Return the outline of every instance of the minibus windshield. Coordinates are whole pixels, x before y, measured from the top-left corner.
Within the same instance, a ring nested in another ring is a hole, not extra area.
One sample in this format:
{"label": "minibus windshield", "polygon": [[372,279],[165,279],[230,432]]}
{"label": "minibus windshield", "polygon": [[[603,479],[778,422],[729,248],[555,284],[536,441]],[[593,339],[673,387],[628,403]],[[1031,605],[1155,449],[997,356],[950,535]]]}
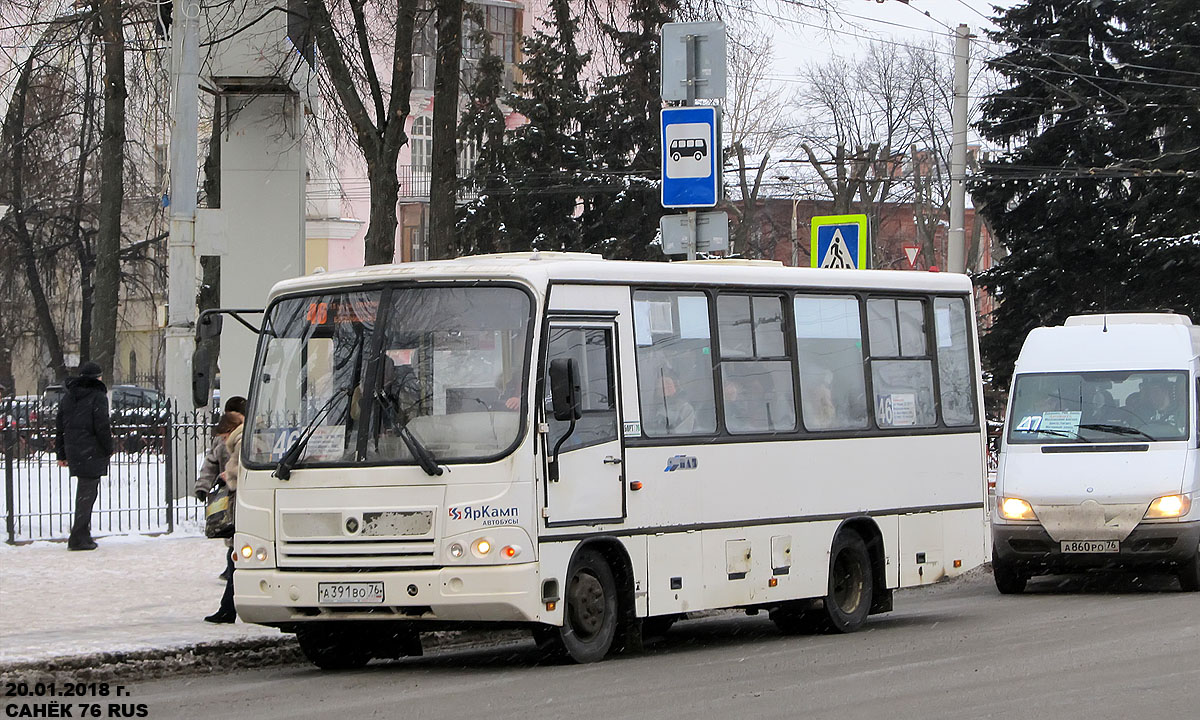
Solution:
{"label": "minibus windshield", "polygon": [[1019,374],[1013,386],[1012,414],[1009,420],[1008,443],[1039,443],[1159,441],[1183,440],[1187,438],[1189,425],[1188,375],[1181,371],[1106,371],[1090,372]]}
{"label": "minibus windshield", "polygon": [[252,407],[246,428],[245,459],[250,466],[273,466],[292,449],[295,460],[289,467],[354,463],[373,464],[440,464],[495,459],[513,448],[520,434],[526,384],[531,305],[526,291],[506,286],[401,287],[287,297],[274,304],[265,318],[259,363],[252,379]]}

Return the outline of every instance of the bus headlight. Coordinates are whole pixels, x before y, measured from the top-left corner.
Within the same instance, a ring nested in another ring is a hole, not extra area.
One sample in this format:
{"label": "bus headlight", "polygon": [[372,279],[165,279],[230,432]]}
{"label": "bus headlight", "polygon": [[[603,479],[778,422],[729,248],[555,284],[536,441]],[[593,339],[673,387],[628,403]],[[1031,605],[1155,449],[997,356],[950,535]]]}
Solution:
{"label": "bus headlight", "polygon": [[1182,494],[1175,494],[1159,497],[1153,501],[1144,515],[1144,519],[1176,518],[1189,514],[1191,502],[1190,496]]}
{"label": "bus headlight", "polygon": [[1030,504],[1021,498],[1009,498],[1001,498],[999,502],[999,508],[1001,516],[1009,520],[1037,520],[1036,516]]}
{"label": "bus headlight", "polygon": [[448,549],[451,556],[456,559],[463,557],[464,551],[463,546],[459,543],[455,542],[450,545]]}

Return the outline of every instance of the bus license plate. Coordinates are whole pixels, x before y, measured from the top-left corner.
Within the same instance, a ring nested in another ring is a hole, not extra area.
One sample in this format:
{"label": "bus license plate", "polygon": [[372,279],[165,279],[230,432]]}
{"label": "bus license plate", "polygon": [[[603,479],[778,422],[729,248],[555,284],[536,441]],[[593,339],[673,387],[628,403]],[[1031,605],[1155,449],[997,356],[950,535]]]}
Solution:
{"label": "bus license plate", "polygon": [[382,603],[384,599],[384,584],[380,582],[346,582],[342,583],[328,582],[320,582],[318,586],[318,603],[335,604]]}
{"label": "bus license plate", "polygon": [[1095,541],[1060,541],[1061,552],[1065,554],[1090,553],[1119,553],[1119,541],[1115,540]]}

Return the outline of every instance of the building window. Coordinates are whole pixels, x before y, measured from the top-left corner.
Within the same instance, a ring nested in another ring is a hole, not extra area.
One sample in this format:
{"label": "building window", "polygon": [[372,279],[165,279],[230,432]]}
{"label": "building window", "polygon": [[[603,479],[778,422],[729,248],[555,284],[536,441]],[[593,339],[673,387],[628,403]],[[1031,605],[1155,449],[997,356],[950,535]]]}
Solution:
{"label": "building window", "polygon": [[410,139],[411,149],[411,162],[414,172],[427,172],[431,171],[432,149],[432,118],[425,116],[414,118]]}

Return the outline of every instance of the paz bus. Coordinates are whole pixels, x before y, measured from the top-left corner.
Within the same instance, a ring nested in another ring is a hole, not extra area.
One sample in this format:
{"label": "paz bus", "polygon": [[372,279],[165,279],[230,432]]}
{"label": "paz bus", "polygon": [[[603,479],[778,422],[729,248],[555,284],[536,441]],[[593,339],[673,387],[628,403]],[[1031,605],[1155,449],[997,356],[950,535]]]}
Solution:
{"label": "paz bus", "polygon": [[961,573],[984,561],[985,444],[970,280],[961,275],[793,268],[762,261],[627,262],[583,254],[533,252],[320,273],[279,283],[269,296],[252,376],[237,499],[235,602],[242,619],[296,633],[305,656],[322,668],[358,667],[375,658],[420,653],[420,631],[480,625],[528,627],[543,648],[577,662],[597,661],[694,612],[722,608],[765,610],[783,632],[854,632],[873,614],[892,610],[893,591]]}

